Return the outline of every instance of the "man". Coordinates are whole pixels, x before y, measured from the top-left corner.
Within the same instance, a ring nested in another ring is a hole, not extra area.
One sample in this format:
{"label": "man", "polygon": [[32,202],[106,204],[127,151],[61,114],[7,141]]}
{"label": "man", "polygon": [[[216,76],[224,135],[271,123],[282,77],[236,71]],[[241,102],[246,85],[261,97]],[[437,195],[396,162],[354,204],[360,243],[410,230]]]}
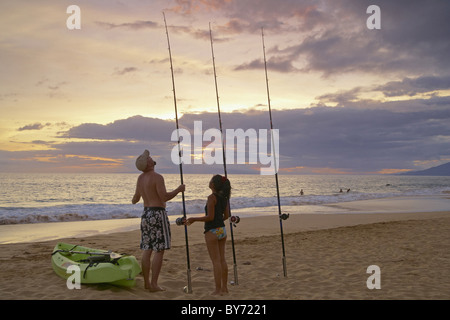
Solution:
{"label": "man", "polygon": [[[185,191],[185,185],[181,185],[171,192],[167,192],[165,185],[164,178],[153,170],[156,164],[150,156],[149,151],[145,150],[143,154],[138,157],[136,161],[136,165],[137,169],[143,172],[138,178],[135,194],[132,199],[132,203],[136,204],[142,196],[144,204],[144,212],[141,219],[141,242],[140,247],[143,251],[142,260],[142,268],[145,284],[145,288],[152,292],[165,290],[157,285],[157,283],[163,260],[163,256],[166,249],[170,249],[171,243],[171,235],[169,222],[166,209],[166,202],[172,199],[179,193]],[[154,250],[156,252],[152,260],[150,259]],[[152,276],[150,281],[150,271],[152,271]]]}

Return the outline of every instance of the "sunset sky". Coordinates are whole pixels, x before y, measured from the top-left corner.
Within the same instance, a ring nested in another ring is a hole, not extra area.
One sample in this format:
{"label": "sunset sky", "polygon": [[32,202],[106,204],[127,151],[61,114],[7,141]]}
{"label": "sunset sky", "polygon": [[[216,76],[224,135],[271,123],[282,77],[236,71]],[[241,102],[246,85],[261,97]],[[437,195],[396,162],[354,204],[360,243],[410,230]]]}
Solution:
{"label": "sunset sky", "polygon": [[[175,127],[171,75],[162,11],[166,14],[172,50],[180,125],[192,131],[195,121],[203,121],[203,129],[219,127],[209,33],[209,22],[212,27],[220,104],[224,129],[269,129],[269,121],[261,35],[264,28],[273,124],[280,131],[280,165],[282,173],[327,174],[353,174],[392,173],[429,168],[450,161],[450,1],[388,0],[172,0],[125,1],[1,0],[0,8],[0,172],[135,172],[134,159],[145,149],[150,149],[160,172],[177,172],[178,168],[171,160],[171,135]],[[77,4],[81,10],[81,29],[69,30],[66,25],[68,6]],[[381,29],[368,29],[366,22],[370,15],[365,10],[374,3],[381,9]],[[215,172],[221,167],[194,164],[185,166],[188,173]],[[230,165],[231,173],[259,173],[256,165]]]}

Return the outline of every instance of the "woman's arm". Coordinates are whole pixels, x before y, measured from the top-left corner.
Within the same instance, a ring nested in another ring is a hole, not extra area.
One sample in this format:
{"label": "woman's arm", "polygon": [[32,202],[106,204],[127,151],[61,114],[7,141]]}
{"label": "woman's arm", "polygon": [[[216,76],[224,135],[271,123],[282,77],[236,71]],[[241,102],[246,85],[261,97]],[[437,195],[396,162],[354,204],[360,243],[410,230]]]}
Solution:
{"label": "woman's arm", "polygon": [[189,225],[193,223],[198,221],[207,222],[214,220],[215,210],[216,201],[216,197],[212,194],[208,196],[207,203],[207,213],[205,216],[188,218],[186,221],[186,224]]}

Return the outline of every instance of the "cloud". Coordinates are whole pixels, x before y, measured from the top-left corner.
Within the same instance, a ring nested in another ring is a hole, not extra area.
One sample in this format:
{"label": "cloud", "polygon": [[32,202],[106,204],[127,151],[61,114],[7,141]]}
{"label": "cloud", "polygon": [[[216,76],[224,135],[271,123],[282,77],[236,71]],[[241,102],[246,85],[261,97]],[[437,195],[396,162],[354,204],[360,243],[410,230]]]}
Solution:
{"label": "cloud", "polygon": [[[208,28],[203,28],[203,29],[190,26],[176,25],[168,25],[168,29],[169,33],[182,34],[187,35],[195,39],[204,40],[210,42],[210,33]],[[229,38],[225,37],[214,29],[212,25],[213,33],[213,38],[214,42],[226,42],[230,40]]]}
{"label": "cloud", "polygon": [[[135,31],[135,30],[150,29],[163,29],[165,28],[164,24],[159,23],[151,21],[137,21],[117,24],[113,23],[97,21],[96,24],[101,27],[111,30],[112,29],[127,29]],[[191,26],[169,25],[168,28],[170,33],[182,34],[186,34],[196,39],[208,40],[209,42],[210,37],[209,30],[195,28]],[[215,41],[220,42],[228,41],[228,39],[221,37],[215,39]]]}
{"label": "cloud", "polygon": [[46,127],[52,125],[49,123],[44,124],[40,123],[36,123],[28,125],[18,128],[17,131],[38,130],[40,130]]}
{"label": "cloud", "polygon": [[[450,71],[447,54],[450,50],[450,43],[448,35],[450,24],[447,14],[450,8],[450,4],[443,1],[433,0],[424,3],[418,0],[403,0],[395,1],[381,0],[376,3],[381,9],[381,30],[367,30],[366,21],[369,16],[366,12],[369,3],[357,0],[345,0],[323,1],[307,0],[303,1],[293,0],[274,1],[270,0],[217,0],[213,1],[195,0],[178,0],[168,10],[195,19],[211,19],[211,15],[219,17],[213,25],[214,36],[217,42],[224,42],[245,34],[252,35],[259,34],[261,27],[265,28],[267,35],[277,41],[277,35],[282,34],[290,37],[290,41],[274,45],[267,50],[272,54],[268,58],[269,68],[282,73],[297,71],[306,72],[319,72],[325,77],[355,72],[378,74],[413,75]],[[100,26],[110,29],[123,28],[133,30],[163,28],[163,24],[146,20],[138,20],[133,22],[121,23],[97,22]],[[198,28],[192,25],[169,25],[169,32],[187,35],[195,39],[210,40],[207,28]],[[234,70],[262,69],[263,65],[259,59],[237,65]]]}
{"label": "cloud", "polygon": [[110,29],[123,28],[132,30],[151,29],[161,28],[161,25],[155,22],[147,20],[147,21],[140,20],[128,23],[122,23],[118,24],[116,23],[102,22],[100,21],[94,22],[98,25],[105,28]]}
{"label": "cloud", "polygon": [[[385,109],[373,109],[346,107],[313,107],[305,109],[283,110],[272,110],[274,128],[280,130],[280,165],[284,173],[307,172],[314,173],[333,172],[338,173],[391,172],[395,170],[420,169],[416,164],[442,161],[449,158],[450,142],[450,128],[448,124],[450,120],[450,100],[445,108],[429,110],[396,112]],[[170,139],[175,127],[174,121],[135,116],[125,119],[120,119],[105,125],[93,123],[86,123],[59,133],[58,139],[46,143],[50,150],[21,152],[3,152],[2,170],[25,164],[27,168],[37,167],[46,170],[67,168],[67,162],[75,170],[93,170],[121,172],[134,172],[134,158],[147,148],[156,159],[159,171],[177,173],[178,166],[172,162],[171,154],[176,144]],[[223,130],[232,129],[270,129],[269,117],[267,110],[250,110],[243,112],[222,112]],[[186,114],[179,119],[180,126],[193,132],[195,121],[202,121],[202,133],[211,128],[219,128],[217,113]],[[184,167],[185,173],[205,172],[210,173],[221,172],[222,166],[218,164],[213,166],[189,164]],[[229,164],[229,173],[258,173],[254,165]],[[34,141],[42,145],[44,140]]]}
{"label": "cloud", "polygon": [[[292,63],[292,60],[281,57],[271,57],[267,62],[267,68],[270,70],[276,71],[284,73],[300,71],[294,67]],[[234,68],[235,71],[250,70],[256,69],[260,69],[264,68],[264,61],[260,60],[261,59],[257,59],[250,62],[239,65]]]}
{"label": "cloud", "polygon": [[[299,70],[303,72],[320,72],[326,77],[354,72],[362,72],[376,74],[412,74],[449,72],[450,65],[446,57],[450,49],[448,33],[450,29],[450,21],[447,16],[450,9],[450,3],[436,0],[428,1],[393,1],[381,0],[376,3],[381,9],[381,30],[368,30],[365,23],[369,15],[365,12],[370,3],[357,0],[340,0],[323,2],[286,0],[282,1],[259,0],[238,1],[237,0],[208,2],[204,1],[178,1],[178,11],[184,13],[198,13],[219,12],[229,20],[217,27],[218,33],[229,34],[254,34],[264,27],[269,37],[281,33],[291,35],[290,45],[276,45],[268,51],[272,53],[272,59],[284,67],[273,67],[280,72]],[[263,68],[261,61],[256,60],[237,66],[237,70]]]}
{"label": "cloud", "polygon": [[148,118],[141,116],[135,116],[125,119],[117,120],[111,123],[105,125],[93,123],[85,123],[60,133],[60,138],[98,139],[96,140],[115,140],[138,141],[145,141],[158,140],[169,135],[174,128],[173,121],[164,120],[153,118]]}
{"label": "cloud", "polygon": [[113,74],[113,75],[117,75],[121,76],[126,74],[128,73],[132,73],[137,71],[139,70],[135,67],[126,67],[122,69],[116,69],[116,70]]}
{"label": "cloud", "polygon": [[[319,71],[326,75],[337,74],[341,72],[361,71],[373,73],[411,73],[415,74],[441,72],[449,72],[449,61],[443,58],[450,49],[450,44],[447,31],[450,27],[450,23],[447,18],[447,13],[450,8],[450,4],[440,1],[430,1],[425,4],[420,1],[383,1],[376,3],[381,7],[382,30],[367,30],[364,25],[366,17],[363,13],[365,4],[360,1],[333,1],[332,5],[342,13],[338,16],[342,21],[333,20],[335,28],[329,28],[326,32],[309,37],[301,43],[290,48],[293,57],[302,56],[306,57],[308,61],[305,70],[314,70]],[[358,29],[349,29],[349,23],[343,23],[349,19],[361,22]]]}
{"label": "cloud", "polygon": [[352,89],[338,92],[336,93],[328,93],[320,96],[315,99],[317,99],[323,103],[337,103],[338,106],[343,106],[348,102],[357,100],[360,101],[358,94],[362,91],[363,91],[363,88],[359,87],[357,87]]}
{"label": "cloud", "polygon": [[317,107],[309,109],[274,113],[274,117],[280,124],[282,138],[280,150],[292,160],[284,162],[285,167],[298,166],[340,168],[355,172],[379,171],[385,168],[409,168],[413,166],[412,159],[442,157],[450,150],[450,130],[445,123],[449,121],[450,111],[446,110],[427,112],[396,113],[388,110],[369,110],[361,109]]}
{"label": "cloud", "polygon": [[207,12],[214,11],[222,8],[228,3],[232,3],[232,0],[215,0],[211,1],[197,0],[176,0],[176,5],[170,9],[178,13],[187,14],[191,14],[197,12],[202,12],[200,11]]}
{"label": "cloud", "polygon": [[[318,27],[327,22],[327,16],[320,10],[316,1],[309,0],[305,1],[289,0],[278,1],[268,0],[248,0],[244,1],[228,0],[202,1],[204,0],[177,0],[175,5],[169,9],[169,10],[185,16],[205,17],[211,21],[211,16],[215,17],[220,14],[220,18],[213,22],[213,29],[216,42],[230,41],[233,36],[238,36],[244,34],[249,34],[253,35],[259,33],[262,27],[273,33],[289,32],[296,33],[307,31]],[[209,33],[195,28],[183,26],[171,27],[175,32],[183,32],[199,39],[209,40]]]}
{"label": "cloud", "polygon": [[[304,166],[311,168],[336,168],[350,172],[375,172],[388,168],[396,168],[403,169],[414,168],[413,159],[442,159],[450,148],[450,128],[446,125],[450,118],[450,110],[446,109],[442,110],[399,113],[387,110],[378,110],[347,108],[315,107],[314,108],[278,111],[273,111],[274,127],[280,129],[280,142],[281,164],[282,168],[292,168]],[[256,111],[241,113],[226,113],[222,115],[224,128],[268,128],[268,112]],[[182,116],[183,123],[187,124],[202,120],[204,129],[210,127],[217,127],[217,115],[210,113],[204,113],[199,115],[189,114]]]}
{"label": "cloud", "polygon": [[66,81],[59,81],[51,80],[48,78],[42,78],[42,79],[37,82],[36,81],[35,87],[48,89],[47,96],[47,97],[52,98],[65,98],[67,97],[65,93],[62,90],[63,87],[68,85],[69,83]]}
{"label": "cloud", "polygon": [[385,96],[389,97],[404,96],[402,95],[414,96],[420,93],[424,93],[431,92],[438,90],[446,90],[450,89],[450,76],[423,76],[415,78],[405,78],[401,81],[392,81],[378,87],[374,90],[382,91]]}
{"label": "cloud", "polygon": [[[319,24],[326,22],[327,20],[317,1],[307,0],[303,1],[293,0],[274,1],[270,0],[248,0],[244,1],[232,0],[217,0],[213,1],[193,0],[176,0],[177,5],[171,9],[178,13],[187,15],[192,14],[211,14],[211,12],[220,12],[229,19],[229,22],[224,24],[220,29],[224,32],[237,33],[246,32],[253,33],[263,27],[276,31],[285,30],[296,31],[310,29]],[[286,21],[295,19],[296,27]]]}
{"label": "cloud", "polygon": [[52,150],[43,152],[29,151],[17,151],[13,152],[0,150],[0,167],[2,171],[6,170],[10,172],[81,172],[124,172],[123,160],[115,158],[103,158],[92,156],[78,155],[70,153],[65,155],[58,150]]}
{"label": "cloud", "polygon": [[[316,106],[333,105],[350,107],[360,109],[380,109],[393,110],[397,112],[404,112],[421,111],[447,108],[450,104],[450,96],[445,95],[450,86],[450,76],[421,76],[413,78],[407,77],[397,81],[390,81],[380,85],[368,86],[359,86],[346,90],[341,90],[337,92],[324,94],[314,98],[320,102],[311,105]],[[393,98],[408,96],[407,98],[399,99],[393,99],[385,101],[363,98],[367,94],[371,95],[378,94],[382,93],[384,97]]]}

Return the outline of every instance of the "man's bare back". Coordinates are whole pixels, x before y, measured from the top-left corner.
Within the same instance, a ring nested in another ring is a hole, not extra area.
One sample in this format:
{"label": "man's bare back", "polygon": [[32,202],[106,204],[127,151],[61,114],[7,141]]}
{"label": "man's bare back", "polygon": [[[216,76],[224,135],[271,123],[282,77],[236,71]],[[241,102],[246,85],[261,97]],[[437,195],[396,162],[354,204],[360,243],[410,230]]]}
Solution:
{"label": "man's bare back", "polygon": [[[162,176],[153,171],[144,173],[139,176],[137,183],[135,196],[133,198],[133,204],[137,203],[141,196],[144,203],[144,207],[166,207],[165,201],[162,200],[158,192],[158,188],[160,189],[164,189],[164,180]],[[164,191],[159,191],[163,194],[164,194]]]}

